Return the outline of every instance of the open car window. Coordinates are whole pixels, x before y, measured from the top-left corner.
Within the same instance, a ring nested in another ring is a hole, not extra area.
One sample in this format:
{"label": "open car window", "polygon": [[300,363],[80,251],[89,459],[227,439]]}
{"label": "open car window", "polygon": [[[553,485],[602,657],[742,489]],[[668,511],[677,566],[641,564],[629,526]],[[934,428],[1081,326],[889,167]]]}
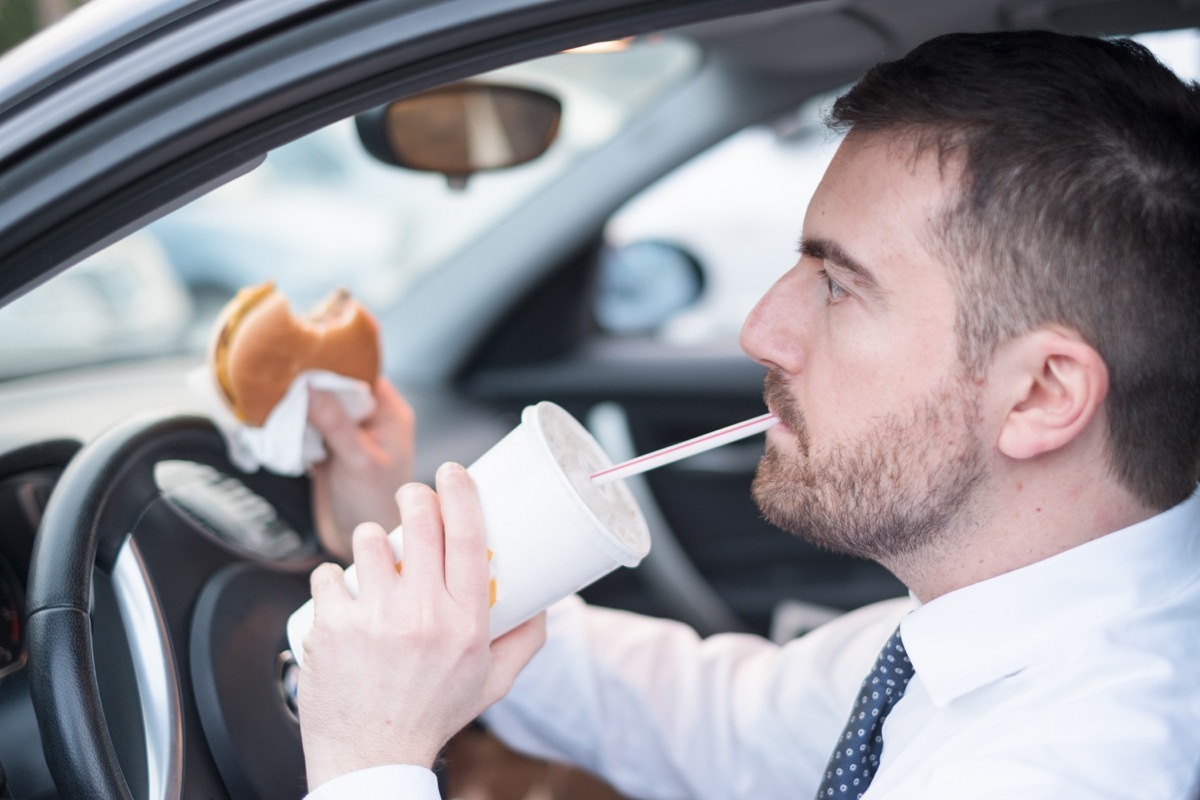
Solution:
{"label": "open car window", "polygon": [[367,153],[349,118],[272,151],[257,168],[201,197],[72,268],[0,310],[0,379],[99,362],[201,350],[220,306],[239,288],[272,279],[299,310],[307,308],[341,285],[378,311],[393,305],[420,275],[439,266],[582,157],[611,139],[647,105],[697,67],[698,51],[683,38],[657,36],[561,53],[480,75],[481,80],[534,88],[558,97],[564,108],[556,139],[544,154],[525,165],[474,174],[460,187],[441,176],[386,165]]}

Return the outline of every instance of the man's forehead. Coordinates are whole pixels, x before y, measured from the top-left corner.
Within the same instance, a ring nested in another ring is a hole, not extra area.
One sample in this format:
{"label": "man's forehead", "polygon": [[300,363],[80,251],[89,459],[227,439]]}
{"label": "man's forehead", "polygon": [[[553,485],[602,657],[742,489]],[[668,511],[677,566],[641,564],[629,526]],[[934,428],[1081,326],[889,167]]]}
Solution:
{"label": "man's forehead", "polygon": [[961,180],[967,149],[960,136],[926,127],[911,126],[882,131],[866,131],[852,130],[845,136],[835,152],[831,165],[844,162],[849,159],[866,157],[891,163],[912,173],[932,171],[950,188],[956,188]]}
{"label": "man's forehead", "polygon": [[937,260],[934,255],[940,248],[933,247],[949,204],[959,196],[960,167],[956,158],[953,163],[944,162],[936,148],[919,146],[912,136],[852,133],[843,140],[812,198],[805,218],[801,250],[813,254],[819,252],[836,263],[850,263],[866,271],[877,288],[885,293],[894,281],[906,279],[896,275],[894,266],[915,266],[911,262]]}

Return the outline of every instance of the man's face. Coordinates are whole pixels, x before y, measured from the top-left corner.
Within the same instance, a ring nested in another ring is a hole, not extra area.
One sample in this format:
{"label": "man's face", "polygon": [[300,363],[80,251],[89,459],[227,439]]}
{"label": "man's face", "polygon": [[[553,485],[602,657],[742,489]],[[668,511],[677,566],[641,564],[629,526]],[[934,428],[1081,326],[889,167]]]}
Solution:
{"label": "man's face", "polygon": [[887,564],[938,543],[938,536],[969,513],[973,491],[984,477],[987,451],[976,433],[979,387],[964,375],[956,353],[954,292],[945,266],[929,251],[930,227],[957,186],[957,170],[949,166],[940,174],[934,154],[914,158],[910,148],[876,136],[850,135],[841,146],[811,202],[805,216],[801,259],[760,301],[742,328],[742,347],[769,369],[764,399],[782,421],[767,433],[767,451],[754,482],[754,496],[769,521],[817,543]]}

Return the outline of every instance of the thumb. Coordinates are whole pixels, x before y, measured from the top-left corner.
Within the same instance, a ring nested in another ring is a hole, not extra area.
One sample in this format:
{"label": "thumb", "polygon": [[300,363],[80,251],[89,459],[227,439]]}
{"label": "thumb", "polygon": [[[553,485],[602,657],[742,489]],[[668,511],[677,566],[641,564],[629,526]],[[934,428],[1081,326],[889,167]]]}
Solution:
{"label": "thumb", "polygon": [[489,705],[501,699],[511,688],[516,677],[543,645],[546,638],[546,613],[542,612],[495,640],[491,643],[492,665],[483,694]]}
{"label": "thumb", "polygon": [[309,394],[308,420],[318,432],[335,458],[352,459],[362,446],[360,427],[347,413],[337,397],[327,392],[312,390]]}

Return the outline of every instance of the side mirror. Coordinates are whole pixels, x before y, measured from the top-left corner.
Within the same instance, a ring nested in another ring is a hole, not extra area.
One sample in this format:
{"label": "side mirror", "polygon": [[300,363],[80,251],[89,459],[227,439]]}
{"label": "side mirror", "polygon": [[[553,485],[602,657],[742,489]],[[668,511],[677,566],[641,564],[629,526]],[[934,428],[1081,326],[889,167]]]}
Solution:
{"label": "side mirror", "polygon": [[704,273],[694,255],[673,243],[655,240],[641,240],[606,249],[601,255],[597,296],[595,300],[594,315],[601,329],[611,334],[632,335],[652,333],[673,316],[696,302],[704,290]]}
{"label": "side mirror", "polygon": [[455,188],[463,186],[470,175],[483,170],[501,169],[525,163],[544,153],[556,136],[561,115],[561,102],[554,96],[530,89],[498,84],[464,82],[445,86],[404,98],[356,116],[356,123],[359,135],[367,151],[385,163],[415,170],[442,173]]}

